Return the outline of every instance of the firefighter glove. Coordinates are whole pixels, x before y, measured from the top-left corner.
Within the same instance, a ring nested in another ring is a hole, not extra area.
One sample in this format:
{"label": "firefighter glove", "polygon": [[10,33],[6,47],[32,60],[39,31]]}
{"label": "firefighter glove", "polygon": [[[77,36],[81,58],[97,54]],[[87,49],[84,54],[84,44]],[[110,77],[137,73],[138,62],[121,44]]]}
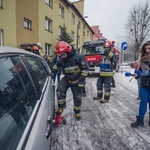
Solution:
{"label": "firefighter glove", "polygon": [[79,78],[78,87],[83,88],[85,87],[85,77],[82,76]]}

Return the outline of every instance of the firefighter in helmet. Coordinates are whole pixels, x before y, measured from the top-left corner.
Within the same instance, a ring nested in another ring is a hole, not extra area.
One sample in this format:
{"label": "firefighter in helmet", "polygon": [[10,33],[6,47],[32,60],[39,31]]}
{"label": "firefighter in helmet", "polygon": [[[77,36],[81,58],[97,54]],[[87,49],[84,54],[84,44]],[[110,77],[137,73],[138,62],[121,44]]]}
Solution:
{"label": "firefighter in helmet", "polygon": [[[111,81],[114,73],[113,71],[113,67],[114,55],[112,51],[111,52],[113,45],[114,44],[110,42],[106,42],[104,46],[105,52],[104,50],[104,55],[102,55],[102,58],[100,66],[100,72],[97,82],[97,97],[92,98],[95,100],[100,100],[100,103],[106,103],[108,102],[110,98],[111,88]],[[103,94],[103,86],[105,91]],[[104,94],[104,99],[103,97]]]}
{"label": "firefighter in helmet", "polygon": [[34,45],[31,49],[31,53],[32,52],[36,54],[40,55],[40,50],[38,46]]}
{"label": "firefighter in helmet", "polygon": [[59,69],[60,67],[64,75],[64,77],[62,77],[58,85],[57,92],[58,105],[58,109],[56,113],[56,115],[61,115],[61,114],[66,106],[66,96],[68,88],[71,88],[72,94],[73,92],[74,108],[73,108],[75,115],[76,119],[79,120],[81,119],[80,113],[81,109],[82,99],[82,89],[84,88],[85,84],[85,80],[88,74],[88,65],[84,56],[84,55],[77,53],[75,49],[66,42],[65,41],[61,41],[57,44],[56,48],[56,52],[60,57],[60,58],[53,67],[52,71],[54,74],[55,75]]}

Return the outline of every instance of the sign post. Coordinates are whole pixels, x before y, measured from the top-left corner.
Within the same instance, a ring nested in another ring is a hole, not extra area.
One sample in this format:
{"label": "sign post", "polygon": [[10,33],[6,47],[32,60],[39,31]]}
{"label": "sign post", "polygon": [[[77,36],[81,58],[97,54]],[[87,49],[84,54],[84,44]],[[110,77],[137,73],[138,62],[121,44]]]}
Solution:
{"label": "sign post", "polygon": [[123,67],[124,57],[124,53],[128,48],[128,44],[126,42],[122,42],[121,44],[121,48],[123,52],[122,55],[122,63],[121,74],[123,71]]}

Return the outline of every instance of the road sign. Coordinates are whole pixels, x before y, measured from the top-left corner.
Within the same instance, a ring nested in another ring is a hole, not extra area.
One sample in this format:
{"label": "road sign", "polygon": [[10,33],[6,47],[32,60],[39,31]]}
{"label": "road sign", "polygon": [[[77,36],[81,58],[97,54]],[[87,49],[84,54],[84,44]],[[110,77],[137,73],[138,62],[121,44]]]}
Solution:
{"label": "road sign", "polygon": [[127,50],[128,46],[129,45],[125,42],[122,42],[121,47],[121,48],[123,51]]}

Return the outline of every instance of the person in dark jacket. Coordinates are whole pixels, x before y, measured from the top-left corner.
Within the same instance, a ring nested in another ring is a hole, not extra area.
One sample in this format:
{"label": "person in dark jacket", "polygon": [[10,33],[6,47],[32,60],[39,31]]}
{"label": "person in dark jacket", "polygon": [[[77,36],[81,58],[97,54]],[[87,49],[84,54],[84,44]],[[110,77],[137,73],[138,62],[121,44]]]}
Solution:
{"label": "person in dark jacket", "polygon": [[52,65],[50,61],[51,60],[49,60],[47,55],[44,55],[43,57],[46,61],[50,68],[51,69],[52,69],[51,66]]}
{"label": "person in dark jacket", "polygon": [[[135,128],[139,126],[140,127],[144,126],[144,117],[147,111],[147,104],[150,103],[150,41],[147,41],[142,47],[141,52],[140,67],[142,68],[142,72],[140,78],[141,83],[140,84],[140,97],[141,99],[139,109],[139,113],[137,117],[136,115],[137,120],[133,123],[131,123],[131,127]],[[150,119],[148,124],[150,125]],[[136,74],[135,75],[136,77]]]}
{"label": "person in dark jacket", "polygon": [[[95,100],[97,100],[101,99],[100,102],[101,103],[106,103],[108,102],[110,98],[111,88],[111,84],[113,73],[114,75],[113,69],[114,55],[112,51],[111,52],[112,45],[111,43],[107,43],[106,41],[105,47],[105,51],[103,57],[102,55],[102,60],[100,66],[100,72],[97,82],[97,97],[92,98]],[[105,92],[104,95],[104,99],[102,99],[103,97],[103,86],[104,84],[104,88]]]}
{"label": "person in dark jacket", "polygon": [[[59,68],[56,74],[53,79],[54,79],[54,83],[56,79],[57,76],[57,81],[59,84],[61,72],[61,68]],[[56,54],[53,60],[53,65],[55,65],[59,60],[60,58],[61,57]]]}
{"label": "person in dark jacket", "polygon": [[64,41],[60,41],[57,45],[56,48],[56,52],[60,57],[59,61],[57,61],[53,68],[52,72],[55,74],[56,74],[60,67],[64,75],[64,77],[62,77],[58,85],[57,91],[58,105],[58,109],[56,113],[56,115],[61,115],[66,106],[66,97],[67,91],[70,87],[71,88],[73,96],[74,104],[74,108],[73,108],[75,115],[76,119],[79,120],[81,119],[80,110],[81,112],[82,96],[82,89],[84,88],[85,84],[85,80],[88,74],[88,65],[84,55],[81,54],[76,52],[76,50],[71,47],[68,43]]}

